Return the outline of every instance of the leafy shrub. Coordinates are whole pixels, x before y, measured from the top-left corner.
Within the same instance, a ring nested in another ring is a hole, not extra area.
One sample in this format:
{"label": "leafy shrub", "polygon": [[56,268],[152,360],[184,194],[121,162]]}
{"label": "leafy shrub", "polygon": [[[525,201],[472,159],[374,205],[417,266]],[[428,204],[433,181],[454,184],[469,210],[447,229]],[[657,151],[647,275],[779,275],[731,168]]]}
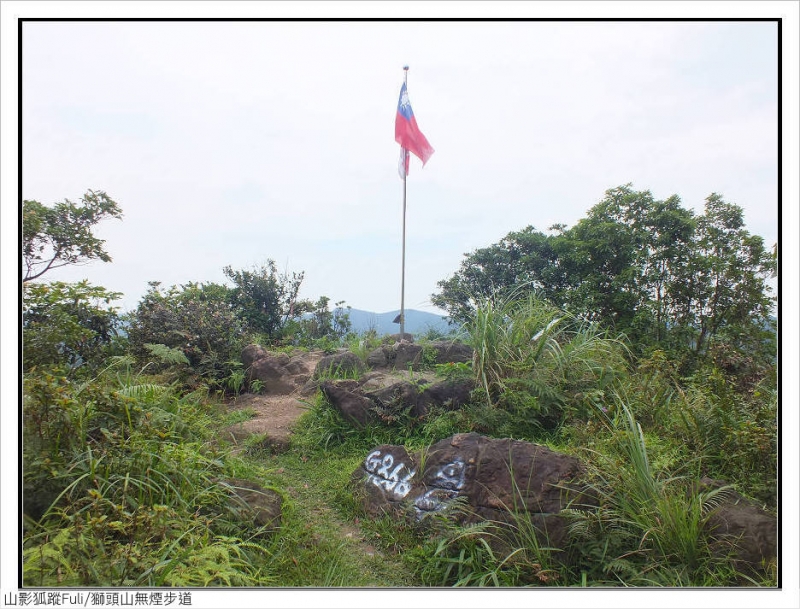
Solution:
{"label": "leafy shrub", "polygon": [[758,384],[749,395],[741,393],[727,376],[715,368],[707,368],[694,376],[686,392],[685,402],[675,417],[675,428],[692,451],[701,456],[706,475],[736,483],[740,490],[773,507],[777,504],[777,391],[774,380],[768,377]]}
{"label": "leafy shrub", "polygon": [[299,290],[304,277],[304,272],[278,274],[276,263],[269,259],[265,264],[253,266],[252,270],[235,270],[230,266],[226,266],[223,271],[227,278],[233,282],[234,287],[227,292],[226,296],[239,312],[244,326],[250,332],[265,335],[269,341],[278,339],[281,335],[282,329],[288,321],[297,317],[309,309],[308,303],[297,299]]}
{"label": "leafy shrub", "polygon": [[128,334],[131,353],[141,361],[146,361],[150,354],[147,344],[160,344],[173,349],[179,349],[185,356],[194,372],[212,381],[223,382],[231,373],[231,363],[238,360],[243,342],[242,327],[233,310],[226,300],[224,287],[213,284],[186,284],[179,288],[174,286],[165,291],[154,281],[132,315]]}
{"label": "leafy shrub", "polygon": [[120,335],[121,321],[118,315],[118,308],[110,305],[122,295],[104,288],[90,285],[86,280],[78,283],[53,282],[49,283],[25,283],[23,290],[23,370],[28,371],[35,366],[52,365],[75,369],[83,366],[92,371],[102,364],[103,358],[120,351]]}
{"label": "leafy shrub", "polygon": [[266,548],[248,541],[260,532],[237,517],[219,477],[224,474],[224,460],[209,442],[215,406],[206,402],[199,392],[180,396],[170,387],[156,384],[130,371],[130,358],[117,358],[93,380],[79,384],[63,376],[37,373],[24,376],[23,468],[25,527],[23,542],[23,580],[27,586],[252,585],[268,582],[268,574],[260,572],[266,559]]}

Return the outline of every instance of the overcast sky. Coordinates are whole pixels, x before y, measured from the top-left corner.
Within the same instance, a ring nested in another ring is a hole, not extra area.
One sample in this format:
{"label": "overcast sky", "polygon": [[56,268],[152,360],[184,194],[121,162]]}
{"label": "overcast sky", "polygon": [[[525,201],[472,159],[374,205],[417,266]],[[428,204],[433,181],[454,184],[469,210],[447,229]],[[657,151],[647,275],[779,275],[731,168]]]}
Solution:
{"label": "overcast sky", "polygon": [[124,293],[123,309],[134,308],[152,280],[166,285],[224,280],[223,266],[245,269],[274,258],[280,270],[305,271],[303,297],[325,296],[380,313],[400,308],[402,184],[397,172],[398,148],[393,136],[397,99],[407,63],[409,96],[419,125],[436,151],[425,168],[412,156],[407,199],[406,307],[434,311],[429,301],[439,282],[456,272],[464,254],[531,224],[542,231],[555,223],[575,224],[609,189],[629,182],[661,199],[677,193],[685,206],[701,213],[705,198],[714,191],[744,208],[747,228],[771,245],[778,240],[778,50],[776,22],[247,22],[28,22],[23,25],[22,196],[48,204],[68,198],[76,202],[87,189],[104,190],[123,208],[124,220],[105,220],[97,229],[114,261],[49,273],[47,279],[83,279]]}

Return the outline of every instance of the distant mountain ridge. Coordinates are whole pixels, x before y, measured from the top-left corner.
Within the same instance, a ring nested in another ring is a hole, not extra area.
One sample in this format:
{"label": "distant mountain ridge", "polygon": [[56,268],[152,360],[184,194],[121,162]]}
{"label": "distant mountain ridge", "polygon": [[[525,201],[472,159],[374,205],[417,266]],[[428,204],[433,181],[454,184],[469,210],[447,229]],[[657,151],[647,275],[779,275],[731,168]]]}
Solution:
{"label": "distant mountain ridge", "polygon": [[[377,313],[356,309],[350,309],[349,313],[353,331],[359,333],[374,329],[379,335],[400,333],[400,324],[392,322],[399,314],[399,310],[382,313]],[[432,328],[446,334],[456,327],[449,324],[443,315],[410,309],[405,309],[405,332],[415,335],[424,334]]]}

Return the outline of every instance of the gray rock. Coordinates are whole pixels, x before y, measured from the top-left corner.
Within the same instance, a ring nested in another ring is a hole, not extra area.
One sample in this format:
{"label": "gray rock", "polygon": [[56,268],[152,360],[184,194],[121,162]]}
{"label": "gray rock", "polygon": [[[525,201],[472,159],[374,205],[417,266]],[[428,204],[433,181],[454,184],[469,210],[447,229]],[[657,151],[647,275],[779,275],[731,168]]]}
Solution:
{"label": "gray rock", "polygon": [[[704,530],[708,536],[712,551],[715,556],[728,558],[736,570],[747,575],[763,575],[767,566],[777,560],[777,518],[732,489],[724,489],[719,497],[721,503],[710,512],[704,526]],[[699,485],[700,491],[723,487],[725,482],[703,477]]]}
{"label": "gray rock", "polygon": [[358,375],[366,371],[366,366],[360,358],[351,352],[348,351],[324,356],[318,363],[314,372],[314,378],[319,378],[323,376],[340,375]]}
{"label": "gray rock", "polygon": [[262,346],[255,344],[249,344],[242,350],[241,357],[242,361],[246,369],[250,367],[254,362],[268,355],[268,353]]}
{"label": "gray rock", "polygon": [[377,420],[374,413],[373,402],[363,395],[358,388],[358,381],[324,381],[320,384],[319,389],[331,405],[341,413],[343,417],[356,427],[362,427]]}
{"label": "gray rock", "polygon": [[393,347],[394,355],[393,367],[396,369],[404,369],[410,366],[417,368],[422,361],[423,347],[402,340]]}
{"label": "gray rock", "polygon": [[226,479],[219,482],[227,488],[230,499],[227,510],[240,520],[245,521],[251,521],[257,528],[264,528],[266,532],[271,532],[280,527],[282,515],[282,498],[276,491],[264,488],[250,481],[237,479]]}
{"label": "gray rock", "polygon": [[436,364],[453,363],[468,363],[472,361],[474,350],[469,346],[461,342],[441,340],[443,341],[434,341],[430,344],[430,348],[434,349],[437,353],[436,360]]}
{"label": "gray rock", "polygon": [[406,413],[413,417],[418,418],[425,416],[433,405],[456,410],[468,402],[475,383],[471,380],[443,381],[426,388],[422,384],[401,381],[384,388],[371,391],[364,391],[370,384],[370,377],[365,377],[364,382],[348,381],[324,381],[319,387],[331,405],[342,413],[346,419],[358,426],[382,420],[389,423],[399,418]]}
{"label": "gray rock", "polygon": [[[390,346],[382,346],[372,351],[367,358],[367,364],[372,368],[387,368],[392,360],[393,362],[393,352]],[[389,358],[391,353],[391,359]]]}
{"label": "gray rock", "polygon": [[262,382],[266,393],[284,394],[293,392],[297,387],[296,381],[286,368],[285,363],[288,363],[288,357],[285,359],[266,354],[251,364],[248,369],[248,381],[258,380]]}

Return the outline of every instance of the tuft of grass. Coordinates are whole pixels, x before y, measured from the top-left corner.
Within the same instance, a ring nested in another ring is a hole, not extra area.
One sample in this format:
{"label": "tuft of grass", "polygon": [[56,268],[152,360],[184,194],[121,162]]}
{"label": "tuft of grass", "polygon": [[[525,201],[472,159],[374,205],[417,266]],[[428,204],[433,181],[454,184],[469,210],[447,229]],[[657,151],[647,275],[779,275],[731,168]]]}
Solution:
{"label": "tuft of grass", "polygon": [[585,401],[596,402],[602,397],[604,389],[626,371],[626,346],[622,340],[610,337],[596,326],[577,319],[549,304],[524,285],[508,292],[479,300],[473,317],[463,328],[474,351],[473,366],[476,382],[483,390],[488,405],[498,405],[505,391],[521,387],[548,406],[562,410]]}
{"label": "tuft of grass", "polygon": [[722,563],[713,558],[703,531],[709,513],[723,498],[730,486],[700,493],[685,477],[666,475],[652,468],[645,435],[621,395],[617,395],[614,414],[604,419],[621,459],[612,450],[604,454],[596,453],[601,465],[594,470],[597,481],[593,486],[602,506],[593,513],[571,511],[564,515],[574,517],[572,529],[585,558],[591,558],[594,564],[582,563],[596,579],[611,578],[612,582],[630,585],[650,585],[691,586],[706,585],[714,572],[719,585],[731,584],[721,575]]}

